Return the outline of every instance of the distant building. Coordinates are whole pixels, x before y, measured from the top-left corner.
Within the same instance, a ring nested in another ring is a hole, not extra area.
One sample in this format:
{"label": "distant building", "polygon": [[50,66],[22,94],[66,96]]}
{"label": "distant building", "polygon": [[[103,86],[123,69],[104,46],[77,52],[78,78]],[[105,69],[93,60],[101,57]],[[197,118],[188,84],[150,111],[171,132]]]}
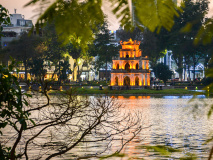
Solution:
{"label": "distant building", "polygon": [[15,13],[10,15],[10,19],[11,23],[10,25],[1,25],[3,26],[3,30],[2,32],[3,36],[1,38],[1,45],[2,47],[6,47],[10,41],[11,42],[13,39],[17,39],[20,36],[22,32],[27,32],[31,29],[33,25],[32,20],[26,20],[24,17],[24,15],[18,14],[17,15],[16,10],[15,8]]}

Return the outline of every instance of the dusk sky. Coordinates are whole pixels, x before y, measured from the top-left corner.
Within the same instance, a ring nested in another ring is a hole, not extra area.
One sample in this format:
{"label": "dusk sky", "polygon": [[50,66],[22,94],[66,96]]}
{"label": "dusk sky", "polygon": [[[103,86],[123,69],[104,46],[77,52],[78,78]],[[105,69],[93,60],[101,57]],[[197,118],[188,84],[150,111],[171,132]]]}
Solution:
{"label": "dusk sky", "polygon": [[[8,12],[12,14],[14,13],[14,9],[17,9],[16,13],[17,13],[21,14],[25,16],[25,19],[29,19],[33,20],[34,24],[36,21],[36,17],[33,16],[39,13],[35,11],[36,7],[37,6],[23,7],[27,2],[28,4],[29,0],[1,0],[1,2],[0,3],[10,11]],[[103,9],[106,14],[108,14],[108,20],[110,24],[110,28],[111,30],[115,30],[118,29],[119,25],[118,24],[118,20],[116,20],[115,16],[111,13],[110,12],[111,7],[109,3],[105,0],[103,2],[104,4]],[[213,0],[210,0],[210,8],[209,15],[212,16],[213,16]]]}

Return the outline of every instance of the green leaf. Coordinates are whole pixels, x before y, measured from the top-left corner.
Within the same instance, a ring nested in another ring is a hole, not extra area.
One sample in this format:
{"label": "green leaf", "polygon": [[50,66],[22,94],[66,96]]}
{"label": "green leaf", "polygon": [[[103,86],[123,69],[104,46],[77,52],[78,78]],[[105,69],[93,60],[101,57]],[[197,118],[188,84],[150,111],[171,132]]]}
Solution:
{"label": "green leaf", "polygon": [[212,114],[213,110],[213,106],[212,104],[209,110],[207,116],[208,114],[208,117],[209,119]]}
{"label": "green leaf", "polygon": [[125,157],[125,154],[117,153],[112,153],[114,154],[104,156],[99,158],[99,160],[107,159],[113,157]]}
{"label": "green leaf", "polygon": [[172,154],[170,153],[176,152],[180,152],[180,150],[176,149],[173,148],[168,146],[157,145],[155,146],[139,146],[136,148],[142,148],[143,149],[144,148],[148,150],[149,151],[157,152],[161,155],[168,156]]}
{"label": "green leaf", "polygon": [[159,0],[148,0],[150,1],[144,0],[134,0],[133,3],[134,5],[135,3],[135,13],[137,17],[138,22],[146,27],[151,31],[153,32],[157,29],[159,30],[163,27],[169,31],[170,31],[174,24],[174,19],[175,15],[177,17],[179,16],[178,12],[178,8],[175,3],[171,0],[163,0],[165,1]]}
{"label": "green leaf", "polygon": [[35,122],[31,119],[29,119],[34,126],[36,126]]}
{"label": "green leaf", "polygon": [[179,31],[185,33],[187,32],[190,32],[193,25],[193,24],[189,22]]}

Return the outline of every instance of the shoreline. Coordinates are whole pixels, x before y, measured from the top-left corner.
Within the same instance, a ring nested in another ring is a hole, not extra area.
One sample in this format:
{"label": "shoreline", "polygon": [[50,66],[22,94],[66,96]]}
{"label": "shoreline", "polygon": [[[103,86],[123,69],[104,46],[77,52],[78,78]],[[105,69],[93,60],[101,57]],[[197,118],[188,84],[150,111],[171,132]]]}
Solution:
{"label": "shoreline", "polygon": [[[81,89],[75,90],[75,95],[92,96],[129,96],[192,96],[201,95],[205,95],[205,93],[200,92],[192,91],[181,89],[176,89],[158,90],[152,90],[148,89],[144,90],[124,90],[120,91],[116,90],[117,91],[111,90],[95,90],[85,89],[79,88]],[[66,94],[67,90],[60,91],[58,90],[51,90],[47,92],[50,95],[62,94]],[[148,92],[146,93],[143,92]]]}

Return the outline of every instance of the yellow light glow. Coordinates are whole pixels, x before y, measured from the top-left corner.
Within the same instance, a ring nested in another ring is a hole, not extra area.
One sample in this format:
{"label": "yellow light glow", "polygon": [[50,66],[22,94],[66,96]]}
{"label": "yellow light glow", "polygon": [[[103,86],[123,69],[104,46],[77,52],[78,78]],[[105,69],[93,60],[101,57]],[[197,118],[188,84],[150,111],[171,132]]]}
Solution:
{"label": "yellow light glow", "polygon": [[119,96],[116,98],[120,99],[124,99],[124,96]]}
{"label": "yellow light glow", "polygon": [[136,97],[134,96],[130,96],[129,99],[136,99]]}
{"label": "yellow light glow", "polygon": [[60,91],[62,91],[62,86],[60,86]]}
{"label": "yellow light glow", "polygon": [[92,85],[90,88],[93,89]]}

